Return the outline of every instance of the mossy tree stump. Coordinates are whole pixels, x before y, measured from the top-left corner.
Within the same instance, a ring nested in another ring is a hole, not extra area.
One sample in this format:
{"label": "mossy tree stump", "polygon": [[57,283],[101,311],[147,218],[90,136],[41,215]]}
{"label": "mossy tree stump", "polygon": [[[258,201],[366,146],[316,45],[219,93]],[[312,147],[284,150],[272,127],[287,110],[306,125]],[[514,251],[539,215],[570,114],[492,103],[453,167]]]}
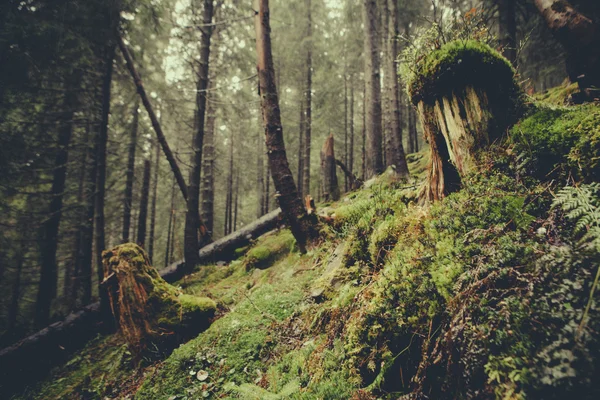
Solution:
{"label": "mossy tree stump", "polygon": [[461,177],[475,170],[477,151],[485,147],[502,135],[516,120],[521,106],[522,94],[515,80],[515,71],[509,61],[487,45],[473,40],[451,42],[432,52],[418,62],[409,82],[409,92],[412,101],[417,107],[424,131],[424,135],[431,148],[431,160],[428,173],[428,180],[423,195],[428,201],[437,200],[461,187]]}
{"label": "mossy tree stump", "polygon": [[207,328],[217,308],[214,300],[182,294],[175,288],[162,279],[156,270],[150,265],[148,257],[142,248],[135,244],[127,243],[116,247],[103,253],[104,276],[107,277],[103,283],[108,293],[111,308],[119,331],[125,338],[136,357],[147,355],[149,351],[167,353],[180,343]]}

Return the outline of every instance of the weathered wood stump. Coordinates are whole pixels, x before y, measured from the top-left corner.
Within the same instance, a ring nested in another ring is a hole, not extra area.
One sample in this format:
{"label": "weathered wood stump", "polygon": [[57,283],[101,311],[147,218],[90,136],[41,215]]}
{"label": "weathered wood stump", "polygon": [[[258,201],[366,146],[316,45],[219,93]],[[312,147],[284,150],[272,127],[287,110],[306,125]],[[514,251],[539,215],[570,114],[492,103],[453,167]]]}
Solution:
{"label": "weathered wood stump", "polygon": [[508,60],[487,45],[473,40],[451,42],[434,51],[418,62],[412,79],[409,83],[409,91],[413,104],[417,107],[424,131],[424,135],[431,148],[431,160],[428,173],[428,179],[423,196],[426,200],[437,200],[460,188],[462,177],[476,170],[477,152],[501,136],[517,119],[522,103],[522,93],[515,80],[515,71]]}
{"label": "weathered wood stump", "polygon": [[330,200],[337,201],[340,197],[340,191],[337,178],[336,169],[336,162],[334,150],[334,138],[332,134],[330,134],[323,145],[320,156],[321,156],[321,171],[322,175],[323,195],[326,201]]}
{"label": "weathered wood stump", "polygon": [[133,353],[138,357],[145,355],[149,349],[167,353],[184,340],[189,338],[207,328],[217,308],[214,300],[182,294],[177,288],[167,283],[150,264],[148,257],[142,248],[132,243],[128,243],[103,252],[103,263],[105,280],[103,284],[108,292],[110,304],[118,329],[128,343]]}

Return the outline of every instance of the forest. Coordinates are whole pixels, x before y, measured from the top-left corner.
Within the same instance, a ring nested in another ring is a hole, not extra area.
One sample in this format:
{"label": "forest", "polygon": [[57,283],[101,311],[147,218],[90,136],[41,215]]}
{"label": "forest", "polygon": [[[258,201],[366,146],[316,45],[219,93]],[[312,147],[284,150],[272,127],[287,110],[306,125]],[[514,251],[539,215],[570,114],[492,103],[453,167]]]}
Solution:
{"label": "forest", "polygon": [[1,0],[0,9],[0,399],[270,399],[496,399],[600,399],[600,35],[600,0]]}

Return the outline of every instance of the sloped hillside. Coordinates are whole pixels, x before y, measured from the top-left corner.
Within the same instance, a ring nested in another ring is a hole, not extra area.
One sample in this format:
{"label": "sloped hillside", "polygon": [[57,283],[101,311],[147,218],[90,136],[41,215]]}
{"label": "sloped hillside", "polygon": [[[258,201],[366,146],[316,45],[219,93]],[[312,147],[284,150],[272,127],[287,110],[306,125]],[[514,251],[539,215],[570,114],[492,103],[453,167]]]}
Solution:
{"label": "sloped hillside", "polygon": [[532,102],[526,116],[500,141],[478,155],[478,171],[462,181],[462,189],[433,204],[420,204],[419,195],[428,154],[409,154],[412,182],[393,182],[386,173],[334,204],[318,204],[318,211],[328,219],[321,243],[302,256],[296,249],[293,237],[286,229],[265,235],[230,264],[203,267],[178,283],[185,293],[213,298],[219,305],[218,317],[208,330],[178,348],[163,362],[146,361],[135,369],[127,350],[116,337],[99,338],[21,398],[115,398],[162,399],[235,398],[250,399],[452,399],[599,398],[600,386],[596,378],[600,368],[600,309],[597,287],[600,270],[600,111],[597,105],[567,107]]}

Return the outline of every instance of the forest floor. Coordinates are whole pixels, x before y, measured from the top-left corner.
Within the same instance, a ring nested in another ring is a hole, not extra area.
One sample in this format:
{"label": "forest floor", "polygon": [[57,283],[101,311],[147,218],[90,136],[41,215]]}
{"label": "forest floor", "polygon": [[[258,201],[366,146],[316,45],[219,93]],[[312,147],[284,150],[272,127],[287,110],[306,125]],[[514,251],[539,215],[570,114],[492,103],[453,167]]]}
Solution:
{"label": "forest floor", "polygon": [[[136,368],[124,342],[116,335],[97,338],[18,399],[86,399],[125,398],[175,400],[207,398],[280,399],[394,399],[410,393],[431,398],[565,398],[575,395],[593,399],[600,391],[595,375],[600,365],[599,342],[600,304],[591,292],[598,265],[600,236],[588,238],[577,226],[582,216],[589,216],[586,229],[596,226],[600,207],[594,193],[599,178],[600,110],[596,105],[566,107],[557,105],[567,89],[559,88],[532,104],[531,109],[503,141],[481,157],[479,173],[463,180],[463,189],[432,205],[419,205],[418,198],[428,162],[427,152],[408,155],[412,181],[397,183],[386,173],[333,204],[318,204],[318,211],[335,221],[324,228],[321,242],[302,255],[287,228],[265,235],[230,264],[205,266],[176,284],[187,294],[210,297],[219,303],[218,315],[208,330],[181,346],[164,360],[145,360]],[[570,194],[582,204],[576,216],[555,198],[558,192],[576,179],[586,183],[578,188],[593,194]]]}

